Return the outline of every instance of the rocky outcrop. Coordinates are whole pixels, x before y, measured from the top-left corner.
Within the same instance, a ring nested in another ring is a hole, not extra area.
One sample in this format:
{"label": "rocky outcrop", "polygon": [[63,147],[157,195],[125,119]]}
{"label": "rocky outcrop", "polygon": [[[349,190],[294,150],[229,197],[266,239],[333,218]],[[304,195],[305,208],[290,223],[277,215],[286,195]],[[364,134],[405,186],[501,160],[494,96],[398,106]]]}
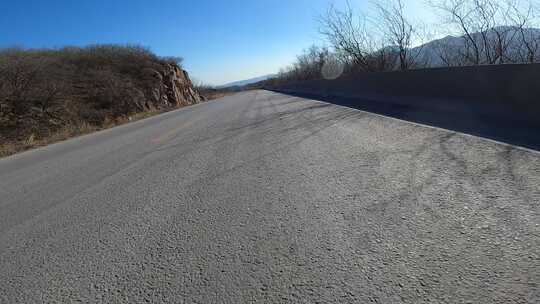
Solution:
{"label": "rocky outcrop", "polygon": [[194,87],[192,82],[189,77],[188,73],[175,64],[169,63],[164,65],[160,71],[154,69],[148,70],[149,75],[155,80],[153,86],[149,88],[148,96],[147,97],[153,106],[157,108],[178,107],[195,104],[204,101],[205,99]]}
{"label": "rocky outcrop", "polygon": [[6,142],[24,145],[28,138],[42,139],[74,130],[97,129],[107,127],[123,122],[137,114],[155,110],[169,110],[198,103],[205,100],[192,83],[188,75],[178,63],[178,59],[159,57],[144,48],[135,46],[98,45],[82,48],[68,48],[57,50],[26,50],[16,49],[0,51],[0,132],[0,147]]}

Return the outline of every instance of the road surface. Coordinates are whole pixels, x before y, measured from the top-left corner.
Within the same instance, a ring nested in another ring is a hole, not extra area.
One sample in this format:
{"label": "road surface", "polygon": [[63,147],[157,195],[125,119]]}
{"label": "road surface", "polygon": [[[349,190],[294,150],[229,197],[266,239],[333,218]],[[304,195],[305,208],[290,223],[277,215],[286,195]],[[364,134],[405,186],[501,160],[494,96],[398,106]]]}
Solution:
{"label": "road surface", "polygon": [[537,303],[540,299],[540,153],[478,138],[324,103],[266,91],[250,91],[172,112],[0,160],[0,303],[78,302],[129,303],[141,302],[200,303],[371,303]]}

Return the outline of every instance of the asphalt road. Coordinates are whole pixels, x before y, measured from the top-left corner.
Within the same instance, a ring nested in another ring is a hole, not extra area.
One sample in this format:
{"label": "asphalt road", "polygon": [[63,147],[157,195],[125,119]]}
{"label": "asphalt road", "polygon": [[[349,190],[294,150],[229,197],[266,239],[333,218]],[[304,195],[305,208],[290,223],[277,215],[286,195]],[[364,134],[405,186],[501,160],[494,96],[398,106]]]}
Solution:
{"label": "asphalt road", "polygon": [[540,153],[440,129],[423,126],[352,109],[266,91],[251,91],[190,107],[0,160],[0,303],[80,302],[265,303],[537,303],[540,299]]}

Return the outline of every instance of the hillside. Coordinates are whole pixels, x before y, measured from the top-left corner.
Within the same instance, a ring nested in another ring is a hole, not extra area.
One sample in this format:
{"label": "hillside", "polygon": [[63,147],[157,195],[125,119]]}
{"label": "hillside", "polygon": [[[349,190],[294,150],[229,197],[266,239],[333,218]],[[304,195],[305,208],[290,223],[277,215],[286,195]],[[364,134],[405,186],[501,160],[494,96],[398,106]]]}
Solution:
{"label": "hillside", "polygon": [[[523,44],[523,34],[526,40],[529,41],[536,54],[540,47],[540,29],[534,28],[525,28],[521,34],[518,28],[507,26],[499,26],[484,32],[479,32],[471,33],[471,38],[477,41],[480,48],[481,56],[480,61],[485,64],[496,63],[516,63],[527,62],[527,50]],[[436,67],[452,65],[467,65],[466,62],[461,62],[462,54],[466,53],[466,38],[463,36],[446,36],[446,37],[432,41],[411,49],[411,52],[418,62],[426,65],[430,67]],[[488,56],[494,57],[495,47],[498,43],[503,48],[507,58],[502,58],[502,60],[495,62],[489,62]],[[491,49],[486,50],[483,46],[482,41],[482,35],[484,35],[490,43]]]}
{"label": "hillside", "polygon": [[180,64],[181,60],[174,58],[161,58],[143,48],[134,46],[98,45],[82,48],[74,47],[55,50],[35,50],[7,49],[0,51],[0,155],[6,155],[35,146],[115,125],[153,112],[164,111],[200,102],[204,99],[194,88],[187,72],[182,69]]}

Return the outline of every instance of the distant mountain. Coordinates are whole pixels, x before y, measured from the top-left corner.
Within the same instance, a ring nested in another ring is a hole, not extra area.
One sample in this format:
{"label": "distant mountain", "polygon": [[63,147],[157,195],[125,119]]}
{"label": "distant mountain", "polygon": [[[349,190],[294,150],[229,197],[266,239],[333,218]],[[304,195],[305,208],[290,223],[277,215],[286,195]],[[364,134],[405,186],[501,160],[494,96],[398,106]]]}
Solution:
{"label": "distant mountain", "polygon": [[[446,66],[444,60],[449,60],[454,61],[459,60],[461,54],[465,52],[465,36],[447,36],[438,40],[434,40],[420,46],[411,49],[411,54],[418,59],[419,62],[424,62],[428,66],[435,67]],[[496,41],[497,37],[497,33],[502,33],[507,50],[507,54],[514,58],[519,58],[524,56],[523,52],[525,51],[521,44],[521,33],[519,33],[517,28],[511,27],[503,27],[501,26],[484,32],[490,41]],[[525,35],[530,41],[535,40],[540,48],[540,29],[534,28],[526,28]],[[474,39],[480,42],[481,40],[482,33],[478,32],[470,34]],[[482,62],[487,58],[481,58]],[[481,53],[485,53],[482,48]],[[481,42],[478,46],[482,47]],[[489,51],[494,53],[494,50]]]}
{"label": "distant mountain", "polygon": [[222,88],[241,87],[251,84],[266,80],[275,76],[275,74],[270,74],[266,75],[253,78],[242,80],[237,81],[218,86],[216,88],[220,89]]}

